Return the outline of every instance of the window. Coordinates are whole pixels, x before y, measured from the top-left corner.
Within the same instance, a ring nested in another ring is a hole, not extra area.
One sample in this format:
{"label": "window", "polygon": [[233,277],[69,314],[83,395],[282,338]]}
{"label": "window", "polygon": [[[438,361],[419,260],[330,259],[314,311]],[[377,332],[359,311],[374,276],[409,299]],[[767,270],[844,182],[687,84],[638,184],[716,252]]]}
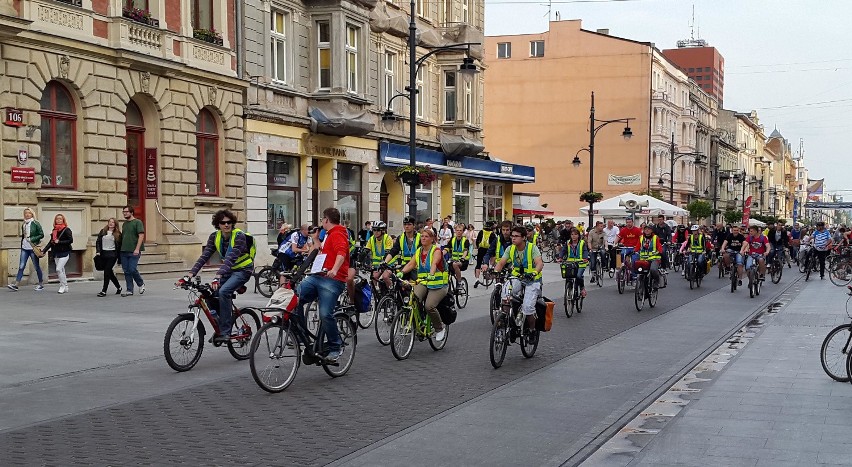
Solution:
{"label": "window", "polygon": [[695,79],[697,81],[702,81],[703,79],[703,77],[701,76],[696,76]]}
{"label": "window", "polygon": [[384,61],[384,93],[385,105],[390,105],[389,106],[389,110],[396,112],[397,108],[396,100],[389,104],[388,103],[394,96],[396,93],[396,85],[395,74],[397,55],[393,52],[385,52]]}
{"label": "window", "polygon": [[75,188],[76,159],[76,117],[75,105],[66,88],[56,82],[49,82],[43,94],[40,105],[41,127],[41,167],[42,187]]}
{"label": "window", "polygon": [[429,0],[416,0],[416,12],[418,16],[423,17],[426,15],[426,2]]}
{"label": "window", "polygon": [[503,43],[497,43],[497,59],[504,59],[511,58],[511,42],[505,42]]}
{"label": "window", "polygon": [[465,121],[468,123],[473,123],[473,105],[472,82],[468,80],[465,84],[465,93],[464,97],[465,101]]}
{"label": "window", "polygon": [[123,7],[132,8],[148,11],[149,9],[148,0],[125,0],[122,5]]}
{"label": "window", "polygon": [[469,4],[470,0],[462,0],[462,22],[464,23],[468,23],[470,22],[469,13]]}
{"label": "window", "polygon": [[425,114],[424,109],[426,100],[425,95],[425,89],[423,77],[424,73],[424,69],[422,66],[417,69],[415,85],[417,91],[416,102],[416,114],[417,118],[423,118]]}
{"label": "window", "polygon": [[695,68],[690,68],[689,67],[688,72],[691,73],[695,72]]}
{"label": "window", "polygon": [[493,184],[485,183],[483,186],[483,220],[486,221],[491,220],[500,221],[504,218],[503,213],[503,185],[499,184]]}
{"label": "window", "polygon": [[316,22],[317,30],[318,66],[319,79],[318,88],[326,90],[331,88],[331,54],[330,43],[331,39],[330,26],[329,22],[326,21]]}
{"label": "window", "polygon": [[358,48],[359,28],[351,25],[347,25],[347,32],[345,45],[347,77],[347,91],[351,93],[358,93],[358,82],[357,78],[358,72]]}
{"label": "window", "polygon": [[139,107],[131,100],[127,105],[126,116],[126,134],[127,178],[127,204],[134,207],[136,217],[144,219],[144,203],[146,191],[145,175],[145,156],[144,139],[145,127],[143,117]]}
{"label": "window", "polygon": [[472,219],[470,217],[470,181],[467,179],[456,178],[454,181],[454,199],[455,203],[454,218],[457,223],[471,223]]}
{"label": "window", "polygon": [[278,230],[284,222],[298,227],[301,223],[299,216],[298,202],[300,194],[299,158],[290,156],[269,154],[267,162],[267,188],[268,197],[267,234],[269,243],[275,243],[278,235]]}
{"label": "window", "polygon": [[215,118],[211,112],[206,109],[202,109],[198,117],[196,132],[197,144],[197,164],[198,178],[197,193],[200,195],[206,195],[213,196],[218,195],[218,142],[219,137]]}
{"label": "window", "polygon": [[341,214],[341,222],[348,220],[352,226],[360,226],[360,215],[359,217],[361,203],[362,189],[362,167],[359,165],[344,163],[338,163],[337,169],[338,175],[337,192],[338,196],[337,203],[337,207]]}
{"label": "window", "polygon": [[193,29],[198,29],[213,30],[214,28],[213,13],[213,0],[193,0],[193,11],[192,13]]}
{"label": "window", "polygon": [[417,202],[416,211],[416,219],[419,221],[424,221],[429,218],[433,218],[432,207],[432,190],[433,182],[429,182],[428,184],[418,184],[416,187],[415,198]]}
{"label": "window", "polygon": [[444,71],[444,122],[455,122],[457,115],[457,105],[456,82],[457,75],[455,71]]}
{"label": "window", "polygon": [[287,68],[288,62],[287,55],[287,13],[273,10],[271,18],[272,27],[271,32],[272,79],[276,81],[281,82],[287,82]]}
{"label": "window", "polygon": [[706,72],[710,72],[711,68],[710,70],[710,67],[705,67],[704,70]]}
{"label": "window", "polygon": [[544,57],[544,41],[530,41],[530,57]]}
{"label": "window", "polygon": [[709,75],[705,75],[704,78],[705,80],[709,81],[711,80],[711,76]]}

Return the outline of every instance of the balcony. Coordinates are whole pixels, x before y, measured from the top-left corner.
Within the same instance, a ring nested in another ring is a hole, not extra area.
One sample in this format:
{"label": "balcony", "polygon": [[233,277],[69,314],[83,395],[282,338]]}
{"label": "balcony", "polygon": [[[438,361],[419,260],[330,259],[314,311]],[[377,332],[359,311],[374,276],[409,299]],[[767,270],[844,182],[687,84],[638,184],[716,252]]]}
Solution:
{"label": "balcony", "polygon": [[164,31],[154,26],[132,19],[125,17],[114,18],[114,20],[110,25],[111,31],[110,36],[114,43],[116,48],[132,51],[161,58],[166,58]]}

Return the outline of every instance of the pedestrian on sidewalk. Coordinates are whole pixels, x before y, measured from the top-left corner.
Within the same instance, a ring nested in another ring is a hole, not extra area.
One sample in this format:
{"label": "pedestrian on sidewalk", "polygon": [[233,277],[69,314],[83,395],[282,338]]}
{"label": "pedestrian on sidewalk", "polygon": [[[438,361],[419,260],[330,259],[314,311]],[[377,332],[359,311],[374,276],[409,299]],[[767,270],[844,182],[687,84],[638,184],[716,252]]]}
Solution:
{"label": "pedestrian on sidewalk", "polygon": [[820,268],[820,278],[825,279],[825,265],[826,259],[834,243],[830,232],[825,227],[825,222],[819,221],[816,225],[817,229],[813,234],[813,241],[814,249],[818,259]]}
{"label": "pedestrian on sidewalk", "polygon": [[105,227],[101,229],[96,240],[96,252],[100,256],[103,263],[103,270],[104,274],[102,291],[97,294],[98,297],[105,297],[109,283],[112,282],[116,288],[116,295],[121,294],[122,290],[114,272],[114,267],[118,258],[117,254],[117,250],[121,243],[121,232],[114,217],[110,218]]}
{"label": "pedestrian on sidewalk", "polygon": [[18,286],[22,280],[27,261],[31,258],[38,278],[38,284],[35,288],[36,292],[44,290],[43,283],[43,276],[39,261],[39,257],[36,253],[35,249],[44,237],[43,231],[39,222],[35,220],[35,213],[31,208],[27,207],[23,212],[24,220],[21,226],[21,241],[19,267],[15,282],[6,286],[11,290],[16,291],[20,290]]}
{"label": "pedestrian on sidewalk", "polygon": [[73,241],[73,235],[71,229],[67,226],[65,217],[61,214],[57,214],[54,218],[54,228],[51,234],[51,238],[49,242],[42,251],[42,257],[49,251],[55,262],[56,270],[60,283],[58,293],[63,294],[69,291],[65,270],[65,266],[69,259]]}
{"label": "pedestrian on sidewalk", "polygon": [[125,221],[122,231],[119,256],[126,283],[126,291],[120,295],[123,297],[132,296],[134,283],[139,287],[139,294],[142,295],[145,291],[145,284],[137,268],[141,253],[144,249],[145,230],[142,221],[134,217],[135,212],[133,206],[126,206],[122,211]]}

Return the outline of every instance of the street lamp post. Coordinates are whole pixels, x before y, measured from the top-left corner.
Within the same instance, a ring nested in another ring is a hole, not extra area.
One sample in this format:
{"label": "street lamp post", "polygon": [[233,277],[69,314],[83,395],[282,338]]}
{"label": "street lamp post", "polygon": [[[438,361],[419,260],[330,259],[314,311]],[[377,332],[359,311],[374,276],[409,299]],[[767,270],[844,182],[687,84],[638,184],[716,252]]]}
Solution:
{"label": "street lamp post", "polygon": [[[679,153],[677,152],[674,140],[674,133],[672,133],[670,147],[670,154],[671,156],[669,178],[669,203],[674,204],[673,196],[674,192],[674,175],[675,161],[683,157],[692,157],[699,158],[704,156],[701,152]],[[661,187],[665,185],[661,173],[658,183]]]}
{"label": "street lamp post", "polygon": [[[591,101],[589,123],[589,127],[590,139],[588,148],[583,148],[578,151],[572,161],[572,165],[576,168],[581,164],[579,157],[579,153],[585,150],[589,153],[589,163],[590,167],[589,174],[589,192],[594,192],[594,150],[596,133],[605,126],[611,123],[624,123],[625,127],[622,133],[625,141],[629,141],[632,136],[632,131],[628,123],[635,118],[625,118],[609,120],[599,120],[595,118],[594,92],[591,92]],[[587,228],[591,229],[594,225],[594,212],[593,210],[594,202],[589,200],[588,224]]]}

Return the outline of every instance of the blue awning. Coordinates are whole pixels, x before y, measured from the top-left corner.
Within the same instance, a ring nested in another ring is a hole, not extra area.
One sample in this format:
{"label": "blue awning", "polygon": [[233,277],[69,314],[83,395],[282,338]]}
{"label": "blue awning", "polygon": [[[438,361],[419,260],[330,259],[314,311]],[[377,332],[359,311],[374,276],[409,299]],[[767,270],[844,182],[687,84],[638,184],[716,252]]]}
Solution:
{"label": "blue awning", "polygon": [[[535,171],[534,167],[473,157],[447,158],[443,152],[424,148],[416,148],[415,158],[417,166],[429,166],[433,172],[457,175],[466,177],[515,183],[531,183],[535,181]],[[379,160],[382,165],[392,167],[408,166],[410,161],[409,152],[409,146],[382,141],[379,146]]]}

